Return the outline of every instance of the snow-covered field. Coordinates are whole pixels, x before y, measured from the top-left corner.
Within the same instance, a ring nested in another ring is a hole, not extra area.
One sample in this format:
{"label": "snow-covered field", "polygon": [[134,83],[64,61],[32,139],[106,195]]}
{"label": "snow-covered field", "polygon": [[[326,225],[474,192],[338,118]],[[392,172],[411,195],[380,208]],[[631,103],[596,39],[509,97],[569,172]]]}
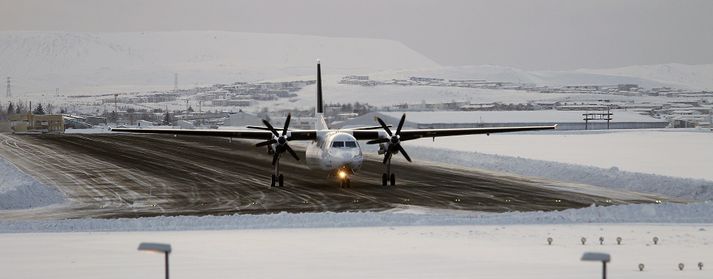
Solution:
{"label": "snow-covered field", "polygon": [[[0,234],[0,266],[4,278],[161,278],[163,274],[163,255],[137,252],[139,242],[161,242],[171,244],[170,268],[171,278],[570,278],[600,278],[601,263],[580,261],[581,253],[593,251],[611,253],[612,261],[608,267],[609,276],[615,278],[710,278],[713,274],[710,264],[713,260],[710,249],[713,244],[713,226],[709,224],[577,224],[573,225],[514,225],[378,227],[238,230],[159,232],[107,232]],[[679,263],[686,264],[683,272],[676,269]],[[584,247],[580,242],[581,236],[589,239]],[[651,243],[654,236],[660,239],[658,246]],[[614,243],[617,236],[622,238],[621,246]],[[702,271],[696,267],[698,262],[705,263]],[[547,245],[547,237],[553,237],[553,245]],[[597,242],[600,236],[605,238],[603,246]],[[637,267],[641,263],[646,265],[641,273]]]}
{"label": "snow-covered field", "polygon": [[615,168],[626,171],[689,178],[713,180],[713,132],[706,130],[676,130],[620,130],[598,131],[562,131],[522,134],[493,134],[489,136],[468,136],[441,138],[435,140],[425,139],[408,142],[408,144],[424,147],[440,148],[460,151],[493,154],[606,168]]}

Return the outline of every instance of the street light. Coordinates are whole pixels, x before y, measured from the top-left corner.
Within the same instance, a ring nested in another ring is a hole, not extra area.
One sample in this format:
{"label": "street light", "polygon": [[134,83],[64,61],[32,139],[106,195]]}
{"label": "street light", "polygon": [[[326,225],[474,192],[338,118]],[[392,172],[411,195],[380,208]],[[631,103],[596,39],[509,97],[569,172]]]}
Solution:
{"label": "street light", "polygon": [[169,279],[169,255],[171,251],[171,247],[170,244],[152,243],[140,243],[139,247],[138,248],[139,251],[145,251],[163,253],[165,254],[165,279]]}
{"label": "street light", "polygon": [[606,279],[606,266],[609,261],[610,263],[610,255],[606,253],[601,253],[587,252],[582,255],[581,260],[584,261],[601,261],[603,265],[603,279]]}

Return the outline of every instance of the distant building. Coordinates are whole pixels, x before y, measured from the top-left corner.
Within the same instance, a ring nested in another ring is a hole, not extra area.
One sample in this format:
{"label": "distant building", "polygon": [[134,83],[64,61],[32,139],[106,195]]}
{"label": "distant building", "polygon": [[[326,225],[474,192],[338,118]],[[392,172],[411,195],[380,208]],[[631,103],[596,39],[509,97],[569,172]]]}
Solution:
{"label": "distant building", "polygon": [[443,82],[444,80],[445,79],[439,78],[421,77],[410,77],[409,80],[416,82]]}
{"label": "distant building", "polygon": [[65,129],[63,115],[37,115],[28,113],[26,114],[18,114],[10,116],[10,122],[11,130],[15,133],[64,133]]}
{"label": "distant building", "polygon": [[262,119],[252,114],[247,113],[240,111],[242,112],[233,113],[229,114],[229,118],[224,121],[224,126],[239,127],[243,127],[251,125],[256,126],[263,126]]}

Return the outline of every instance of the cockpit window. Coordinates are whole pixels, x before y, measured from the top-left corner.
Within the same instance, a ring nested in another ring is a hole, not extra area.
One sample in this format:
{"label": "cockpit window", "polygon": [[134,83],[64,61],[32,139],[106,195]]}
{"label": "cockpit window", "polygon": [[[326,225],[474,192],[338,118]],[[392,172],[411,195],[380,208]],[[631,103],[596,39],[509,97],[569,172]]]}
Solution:
{"label": "cockpit window", "polygon": [[332,143],[332,147],[337,148],[355,148],[357,147],[357,143],[354,141],[335,141]]}

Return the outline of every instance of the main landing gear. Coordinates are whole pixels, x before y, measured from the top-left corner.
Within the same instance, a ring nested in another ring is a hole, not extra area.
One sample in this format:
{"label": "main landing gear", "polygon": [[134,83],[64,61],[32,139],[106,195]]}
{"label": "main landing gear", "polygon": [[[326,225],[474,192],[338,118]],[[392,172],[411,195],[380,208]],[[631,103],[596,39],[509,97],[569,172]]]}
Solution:
{"label": "main landing gear", "polygon": [[391,157],[393,156],[388,156],[388,158],[386,161],[386,173],[382,173],[382,186],[387,186],[390,181],[390,186],[395,186],[396,182],[395,175],[394,173],[391,173]]}
{"label": "main landing gear", "polygon": [[275,163],[274,168],[274,172],[271,177],[271,187],[275,187],[276,186],[280,187],[284,187],[284,177],[279,171],[279,154],[278,157]]}

